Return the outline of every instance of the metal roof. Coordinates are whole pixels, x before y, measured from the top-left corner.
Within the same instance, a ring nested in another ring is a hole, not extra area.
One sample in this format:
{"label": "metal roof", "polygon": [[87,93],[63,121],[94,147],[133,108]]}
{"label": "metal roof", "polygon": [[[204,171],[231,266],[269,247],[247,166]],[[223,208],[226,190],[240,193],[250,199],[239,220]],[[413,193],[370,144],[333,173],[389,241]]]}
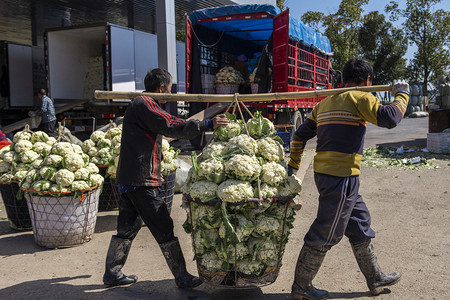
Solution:
{"label": "metal roof", "polygon": [[[68,26],[74,26],[107,22],[148,32],[156,33],[155,0],[78,0],[74,1],[66,0],[1,0],[0,9],[0,39],[28,45],[43,45],[43,34],[46,29]],[[185,15],[199,9],[234,4],[234,1],[224,0],[175,0],[176,30],[183,30],[185,25]]]}

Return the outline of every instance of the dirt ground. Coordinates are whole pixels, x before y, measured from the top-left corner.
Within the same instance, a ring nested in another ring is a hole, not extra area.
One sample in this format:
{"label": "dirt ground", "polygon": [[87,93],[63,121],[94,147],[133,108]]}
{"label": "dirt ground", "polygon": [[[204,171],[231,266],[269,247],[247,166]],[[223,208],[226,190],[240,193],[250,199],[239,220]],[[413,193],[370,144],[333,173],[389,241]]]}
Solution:
{"label": "dirt ground", "polygon": [[[303,237],[314,219],[317,208],[317,193],[314,182],[311,161],[314,154],[314,142],[309,144],[298,175],[304,176],[301,200],[302,208],[297,214],[283,260],[283,266],[275,283],[261,288],[245,290],[220,289],[204,284],[192,291],[178,290],[158,246],[145,226],[137,236],[124,269],[125,274],[135,274],[139,276],[138,282],[131,286],[106,289],[102,284],[105,257],[111,235],[115,233],[117,211],[99,212],[94,238],[86,244],[71,248],[59,249],[47,249],[36,246],[32,231],[20,232],[10,230],[2,202],[0,208],[0,262],[2,271],[0,275],[0,299],[208,299],[290,299],[289,295],[297,257],[303,242]],[[440,168],[421,168],[414,170],[399,167],[375,166],[363,165],[360,191],[372,214],[372,226],[377,236],[373,241],[380,265],[385,272],[399,271],[404,275],[398,284],[387,289],[376,299],[449,299],[450,267],[450,155],[436,155],[428,154],[428,158],[437,157],[432,163]],[[373,298],[368,291],[363,276],[359,270],[347,239],[345,237],[340,243],[329,251],[314,282],[315,286],[330,291],[330,299],[368,299]],[[365,146],[388,145],[426,147],[427,118],[419,119],[406,119],[396,128],[390,131],[369,126]],[[190,237],[184,232],[181,226],[185,219],[185,213],[180,207],[181,195],[176,195],[172,215],[174,219],[176,234],[179,238],[187,260],[188,268],[192,273],[196,273]]]}

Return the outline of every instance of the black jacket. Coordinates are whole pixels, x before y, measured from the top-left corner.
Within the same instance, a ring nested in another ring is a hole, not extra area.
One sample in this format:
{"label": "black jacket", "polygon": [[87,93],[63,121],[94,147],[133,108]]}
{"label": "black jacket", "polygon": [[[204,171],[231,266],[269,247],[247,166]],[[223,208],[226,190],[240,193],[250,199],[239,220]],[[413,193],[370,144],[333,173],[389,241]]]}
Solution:
{"label": "black jacket", "polygon": [[188,121],[174,117],[162,109],[158,103],[151,98],[146,96],[141,96],[132,100],[125,113],[123,124],[120,154],[117,175],[117,184],[136,186],[160,186],[160,163],[162,159],[162,135],[175,138],[192,139],[206,130],[206,122],[194,120]]}

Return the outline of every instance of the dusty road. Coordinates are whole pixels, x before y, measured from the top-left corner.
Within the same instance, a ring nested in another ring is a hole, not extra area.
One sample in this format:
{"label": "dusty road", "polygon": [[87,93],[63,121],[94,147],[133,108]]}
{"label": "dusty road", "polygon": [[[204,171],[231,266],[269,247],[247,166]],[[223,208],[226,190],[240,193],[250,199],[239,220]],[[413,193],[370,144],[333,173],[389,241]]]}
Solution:
{"label": "dusty road", "polygon": [[[145,226],[139,233],[134,243],[124,270],[125,274],[137,274],[140,280],[132,286],[107,289],[102,285],[102,276],[104,269],[104,261],[110,237],[115,232],[116,212],[100,212],[97,222],[96,232],[92,241],[78,247],[50,250],[36,246],[32,232],[17,232],[10,230],[8,222],[2,219],[0,223],[0,299],[210,299],[288,299],[296,260],[303,241],[303,237],[314,218],[317,207],[317,194],[310,165],[313,154],[314,143],[310,143],[299,175],[304,176],[303,191],[300,200],[303,206],[297,215],[277,281],[273,284],[259,289],[239,290],[218,289],[205,284],[192,291],[185,291],[177,288],[157,244]],[[385,272],[400,271],[403,275],[402,280],[376,299],[450,299],[449,282],[450,250],[450,156],[446,155],[434,162],[441,168],[410,170],[394,167],[389,169],[363,166],[360,191],[372,214],[372,226],[377,234],[373,242],[381,266]],[[345,238],[329,252],[314,282],[317,287],[327,289],[330,293],[330,299],[371,299],[370,295],[351,251],[349,241]],[[419,119],[406,119],[396,128],[390,131],[369,126],[365,146],[388,145],[426,146],[427,118]],[[176,194],[172,211],[176,234],[180,239],[190,271],[196,273],[190,238],[181,228],[186,213],[179,207],[181,196]],[[6,217],[5,209],[1,206],[0,217]]]}

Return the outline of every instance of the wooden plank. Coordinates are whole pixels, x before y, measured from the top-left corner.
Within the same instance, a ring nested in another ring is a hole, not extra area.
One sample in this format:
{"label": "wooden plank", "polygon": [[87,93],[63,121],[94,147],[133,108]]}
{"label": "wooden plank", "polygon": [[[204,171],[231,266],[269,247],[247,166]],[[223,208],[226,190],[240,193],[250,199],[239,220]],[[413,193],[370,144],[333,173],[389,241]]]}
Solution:
{"label": "wooden plank", "polygon": [[[240,102],[270,102],[276,100],[298,99],[316,97],[324,97],[355,90],[369,92],[373,92],[390,91],[392,87],[389,85],[379,85],[375,86],[361,86],[323,90],[317,90],[297,92],[264,93],[256,94],[236,94]],[[133,99],[139,96],[149,96],[156,100],[173,102],[174,101],[205,102],[233,102],[235,97],[233,94],[226,95],[222,94],[179,94],[135,92],[125,92],[107,91],[95,90],[95,99]]]}
{"label": "wooden plank", "polygon": [[[30,119],[31,118],[27,118],[22,120],[3,127],[3,132],[5,133],[9,133],[22,128],[27,124],[29,123]],[[61,113],[88,102],[88,100],[81,100],[79,101],[72,101],[72,102],[65,105],[59,107],[55,107],[55,114],[59,114]]]}

